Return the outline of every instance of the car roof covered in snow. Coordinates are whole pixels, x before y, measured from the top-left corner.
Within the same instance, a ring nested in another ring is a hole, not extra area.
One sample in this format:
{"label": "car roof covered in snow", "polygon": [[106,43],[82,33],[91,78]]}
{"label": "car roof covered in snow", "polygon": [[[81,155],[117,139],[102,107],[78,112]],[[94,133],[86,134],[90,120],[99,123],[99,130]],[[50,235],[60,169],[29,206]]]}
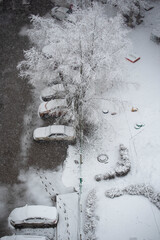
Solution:
{"label": "car roof covered in snow", "polygon": [[66,99],[53,99],[55,100],[51,100],[47,102],[42,102],[39,107],[39,112],[43,112],[44,111],[53,109],[59,107],[67,107],[67,104]]}
{"label": "car roof covered in snow", "polygon": [[17,221],[22,221],[26,219],[36,218],[53,219],[53,221],[57,219],[57,209],[54,207],[47,206],[41,205],[33,205],[29,206],[27,205],[23,207],[16,208],[11,212],[8,219],[9,221],[11,220],[16,222]]}
{"label": "car roof covered in snow", "polygon": [[43,127],[37,128],[34,130],[33,137],[35,138],[46,137],[50,135],[50,126],[46,126],[48,127]]}
{"label": "car roof covered in snow", "polygon": [[67,13],[69,9],[70,8],[60,7],[55,7],[51,9],[51,14],[52,16],[57,18],[58,19],[62,21],[63,20],[64,20],[68,13]]}
{"label": "car roof covered in snow", "polygon": [[55,134],[58,133],[62,133],[63,135],[64,131],[64,126],[62,125],[49,125],[51,126],[43,127],[42,127],[35,129],[34,134],[34,138],[44,138],[49,136],[50,134],[55,133]]}
{"label": "car roof covered in snow", "polygon": [[57,92],[57,91],[61,91],[59,92],[64,91],[65,91],[65,89],[63,85],[64,84],[56,84],[50,87],[48,87],[43,90],[42,89],[41,96],[51,95]]}
{"label": "car roof covered in snow", "polygon": [[1,240],[47,240],[47,238],[43,236],[37,236],[33,235],[35,236],[31,235],[14,235],[10,236],[5,236],[1,238],[0,239]]}
{"label": "car roof covered in snow", "polygon": [[59,12],[66,14],[68,10],[68,8],[64,7],[58,7],[56,10]]}
{"label": "car roof covered in snow", "polygon": [[33,136],[35,138],[43,138],[49,136],[51,134],[65,134],[69,136],[71,136],[75,135],[75,130],[74,128],[70,126],[58,125],[51,125],[47,127],[43,127],[35,129]]}

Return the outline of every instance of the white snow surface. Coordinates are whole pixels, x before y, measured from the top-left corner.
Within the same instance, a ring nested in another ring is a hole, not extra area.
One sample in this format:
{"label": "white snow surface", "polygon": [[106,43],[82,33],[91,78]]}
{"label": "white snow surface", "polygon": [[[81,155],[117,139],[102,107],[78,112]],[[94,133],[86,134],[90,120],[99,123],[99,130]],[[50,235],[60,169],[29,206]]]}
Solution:
{"label": "white snow surface", "polygon": [[59,221],[57,225],[57,240],[66,239],[71,239],[75,240],[77,239],[78,229],[78,223],[79,225],[78,218],[78,194],[76,193],[69,193],[71,194],[58,195],[56,201],[57,199],[57,210],[59,214]]}
{"label": "white snow surface", "polygon": [[100,215],[100,221],[97,228],[97,236],[101,237],[98,239],[112,239],[119,240],[117,239],[130,240],[146,239],[159,240],[159,230],[156,223],[160,222],[160,217],[159,210],[155,206],[151,206],[151,204],[148,204],[148,200],[142,197],[134,196],[124,196],[119,198],[111,199],[105,198],[103,192],[98,202],[97,214]]}
{"label": "white snow surface", "polygon": [[[160,46],[150,40],[150,34],[160,18],[160,2],[154,2],[154,9],[145,13],[144,23],[131,30],[129,36],[133,45],[133,50],[141,59],[134,64],[126,60],[125,69],[126,67],[126,85],[105,93],[102,95],[97,96],[97,103],[102,112],[99,116],[100,126],[93,139],[84,139],[84,143],[82,151],[83,160],[81,175],[79,165],[75,164],[74,160],[80,160],[79,156],[79,152],[75,147],[71,146],[69,148],[62,179],[66,186],[74,186],[79,190],[79,181],[80,175],[83,179],[82,192],[83,214],[85,209],[85,200],[89,190],[95,188],[97,192],[98,199],[96,213],[99,219],[96,231],[96,235],[99,240],[143,239],[160,240],[160,212],[149,200],[139,196],[125,196],[114,199],[109,199],[104,196],[105,190],[109,189],[113,187],[119,188],[127,186],[131,184],[144,183],[150,184],[158,192],[160,192],[160,127],[159,123],[160,119],[160,59]],[[114,167],[119,157],[119,144],[122,143],[128,147],[131,164],[131,171],[127,176],[105,181],[96,182],[94,178],[96,174],[104,174]],[[98,154],[106,154],[109,156],[108,163],[101,163],[97,161]],[[143,127],[139,129],[134,129],[135,123],[144,123]],[[138,108],[138,112],[131,112],[132,107]],[[109,113],[103,115],[103,109],[109,110]],[[114,111],[117,115],[111,115]],[[82,239],[86,239],[84,234]]]}

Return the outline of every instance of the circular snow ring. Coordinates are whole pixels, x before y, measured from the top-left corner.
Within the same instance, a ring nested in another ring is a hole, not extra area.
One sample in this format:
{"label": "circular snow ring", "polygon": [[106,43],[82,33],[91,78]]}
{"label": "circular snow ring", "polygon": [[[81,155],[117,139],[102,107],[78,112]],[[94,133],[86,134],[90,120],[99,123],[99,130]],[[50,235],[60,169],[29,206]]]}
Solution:
{"label": "circular snow ring", "polygon": [[108,159],[109,159],[108,155],[104,154],[100,154],[99,156],[98,154],[97,160],[101,163],[108,163]]}

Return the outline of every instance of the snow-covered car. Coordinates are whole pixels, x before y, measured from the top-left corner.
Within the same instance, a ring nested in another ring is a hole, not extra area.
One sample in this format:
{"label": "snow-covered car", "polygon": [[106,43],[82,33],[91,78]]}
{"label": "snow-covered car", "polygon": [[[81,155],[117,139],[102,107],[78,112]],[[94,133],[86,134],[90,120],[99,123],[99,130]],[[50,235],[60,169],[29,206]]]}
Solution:
{"label": "snow-covered car", "polygon": [[13,235],[11,236],[5,236],[1,238],[0,239],[1,240],[47,240],[49,239],[44,236],[40,236],[30,235]]}
{"label": "snow-covered car", "polygon": [[32,228],[36,227],[40,228],[49,227],[53,227],[57,225],[58,217],[57,209],[54,207],[47,206],[41,205],[31,205],[29,206],[27,205],[23,207],[16,208],[11,212],[8,218],[8,223],[10,228]]}
{"label": "snow-covered car", "polygon": [[45,118],[52,117],[54,118],[63,116],[67,113],[68,109],[68,108],[67,104],[66,99],[53,99],[55,100],[51,100],[47,102],[42,102],[39,107],[38,112],[38,113],[41,118]]}
{"label": "snow-covered car", "polygon": [[65,98],[66,94],[65,88],[64,88],[63,84],[56,84],[50,87],[45,88],[41,93],[41,97],[40,98],[44,101],[49,101],[53,99],[57,99],[61,98],[59,99]]}
{"label": "snow-covered car", "polygon": [[51,16],[61,21],[65,19],[66,17],[67,19],[68,14],[72,13],[72,5],[73,7],[72,3],[69,8],[63,7],[55,7],[51,9]]}
{"label": "snow-covered car", "polygon": [[52,125],[45,127],[41,127],[34,130],[33,136],[34,140],[39,141],[67,141],[71,143],[74,143],[76,139],[76,133],[74,128],[70,126],[60,125]]}

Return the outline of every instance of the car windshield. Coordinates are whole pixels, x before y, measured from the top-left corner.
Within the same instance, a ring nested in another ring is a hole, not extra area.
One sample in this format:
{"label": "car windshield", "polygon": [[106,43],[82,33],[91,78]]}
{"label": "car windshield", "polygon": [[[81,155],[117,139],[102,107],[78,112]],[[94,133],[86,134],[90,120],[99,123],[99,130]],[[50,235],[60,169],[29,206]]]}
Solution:
{"label": "car windshield", "polygon": [[50,137],[56,137],[56,135],[57,134],[53,133],[48,136]]}

